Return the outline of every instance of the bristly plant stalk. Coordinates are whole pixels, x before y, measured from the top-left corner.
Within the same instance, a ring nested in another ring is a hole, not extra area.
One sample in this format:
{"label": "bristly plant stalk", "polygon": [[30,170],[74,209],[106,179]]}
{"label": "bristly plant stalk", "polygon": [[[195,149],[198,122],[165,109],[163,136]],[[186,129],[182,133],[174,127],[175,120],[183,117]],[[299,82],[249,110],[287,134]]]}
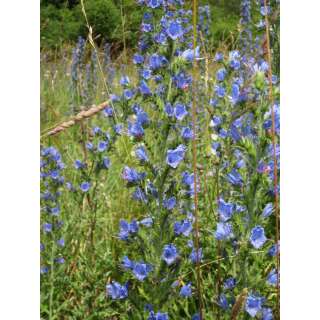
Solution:
{"label": "bristly plant stalk", "polygon": [[278,318],[280,318],[280,260],[279,237],[279,210],[278,187],[278,167],[276,153],[276,143],[275,122],[274,99],[273,93],[272,76],[272,61],[270,45],[270,36],[269,32],[270,28],[268,16],[268,11],[267,0],[264,0],[264,5],[266,13],[265,16],[266,38],[267,52],[267,57],[269,66],[268,71],[269,93],[269,98],[271,105],[272,127],[272,134],[273,156],[274,166],[273,170],[274,182],[275,209],[276,227],[276,237],[277,255],[276,253],[277,261],[277,306]]}
{"label": "bristly plant stalk", "polygon": [[[86,12],[84,4],[84,0],[81,0],[81,5],[82,11],[86,21],[87,27],[89,32],[88,36],[90,44],[95,51],[97,56],[97,61],[99,68],[107,94],[110,96],[110,91],[106,81],[101,63],[99,57],[97,48],[93,39],[92,32],[92,28],[89,23]],[[114,120],[115,124],[119,124],[119,118],[117,112],[117,111],[114,107],[112,100],[110,100],[110,104],[114,114]],[[130,157],[125,140],[121,139],[122,142],[125,150],[128,157]]]}
{"label": "bristly plant stalk", "polygon": [[194,54],[193,63],[193,69],[192,102],[192,117],[193,129],[192,150],[193,156],[194,192],[194,201],[195,223],[195,237],[196,249],[197,255],[196,260],[197,288],[199,304],[199,314],[200,320],[204,319],[203,318],[203,310],[202,293],[201,284],[200,263],[199,248],[200,250],[199,237],[199,228],[198,205],[197,182],[197,160],[196,123],[197,119],[196,100],[196,87],[197,65],[196,55],[197,39],[197,11],[198,5],[197,0],[193,0],[193,56]]}

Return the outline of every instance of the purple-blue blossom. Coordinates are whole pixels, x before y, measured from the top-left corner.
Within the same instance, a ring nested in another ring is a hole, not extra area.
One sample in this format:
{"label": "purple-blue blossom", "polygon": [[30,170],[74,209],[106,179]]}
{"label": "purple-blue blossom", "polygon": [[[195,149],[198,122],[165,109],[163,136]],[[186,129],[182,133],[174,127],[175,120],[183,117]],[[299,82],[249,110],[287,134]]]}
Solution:
{"label": "purple-blue blossom", "polygon": [[264,228],[260,226],[255,226],[251,231],[250,238],[250,242],[254,248],[258,249],[262,247],[267,240],[266,236],[265,235]]}
{"label": "purple-blue blossom", "polygon": [[178,121],[182,121],[188,114],[188,112],[185,105],[181,103],[177,103],[175,106],[174,111],[175,116]]}
{"label": "purple-blue blossom", "polygon": [[80,188],[82,192],[88,192],[90,188],[91,184],[89,182],[85,181],[86,182],[82,182],[80,185]]}
{"label": "purple-blue blossom", "polygon": [[181,287],[179,295],[185,298],[193,296],[192,295],[191,283],[187,283],[189,284],[182,286],[182,289]]}
{"label": "purple-blue blossom", "polygon": [[180,22],[175,21],[171,21],[173,22],[170,22],[168,27],[167,27],[166,31],[169,37],[173,40],[175,40],[183,36],[183,28]]}
{"label": "purple-blue blossom", "polygon": [[249,315],[253,318],[260,312],[262,311],[262,307],[263,299],[260,297],[253,294],[250,294],[247,298],[246,300],[245,309]]}
{"label": "purple-blue blossom", "polygon": [[224,201],[224,199],[220,198],[218,201],[218,210],[219,216],[221,221],[224,222],[228,221],[232,216],[234,212],[235,206],[233,203],[229,203]]}
{"label": "purple-blue blossom", "polygon": [[174,231],[176,235],[178,235],[182,234],[187,237],[189,236],[192,231],[192,224],[188,219],[184,219],[184,220],[176,222],[175,221],[174,227]]}
{"label": "purple-blue blossom", "polygon": [[162,259],[169,265],[170,265],[175,262],[178,257],[178,251],[176,247],[172,244],[167,244],[169,245],[165,245],[163,251],[162,255]]}
{"label": "purple-blue blossom", "polygon": [[181,144],[175,149],[169,149],[167,152],[167,154],[166,161],[169,166],[173,168],[177,168],[177,167],[181,161],[183,161],[187,147]]}
{"label": "purple-blue blossom", "polygon": [[124,285],[124,286],[119,283],[115,281],[112,281],[112,283],[107,285],[106,288],[107,297],[109,294],[113,300],[118,300],[125,299],[128,295],[128,289],[126,285]]}
{"label": "purple-blue blossom", "polygon": [[217,229],[215,233],[215,236],[217,240],[224,240],[229,239],[233,236],[232,225],[229,223],[220,222],[218,223],[217,224]]}

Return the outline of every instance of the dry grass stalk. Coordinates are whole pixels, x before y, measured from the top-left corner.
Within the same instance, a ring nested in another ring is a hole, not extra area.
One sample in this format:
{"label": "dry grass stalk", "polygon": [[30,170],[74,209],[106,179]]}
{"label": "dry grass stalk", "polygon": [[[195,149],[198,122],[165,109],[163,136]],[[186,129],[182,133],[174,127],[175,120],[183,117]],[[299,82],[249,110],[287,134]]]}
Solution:
{"label": "dry grass stalk", "polygon": [[89,118],[98,113],[106,108],[109,102],[110,101],[105,101],[97,106],[93,106],[87,110],[84,110],[80,112],[75,116],[70,119],[59,124],[52,129],[46,133],[40,138],[42,138],[50,136],[55,135],[73,126],[77,123],[80,122],[85,119]]}
{"label": "dry grass stalk", "polygon": [[248,292],[247,288],[244,288],[240,295],[238,296],[236,301],[232,309],[231,316],[231,320],[236,320],[242,308],[244,302],[247,296]]}

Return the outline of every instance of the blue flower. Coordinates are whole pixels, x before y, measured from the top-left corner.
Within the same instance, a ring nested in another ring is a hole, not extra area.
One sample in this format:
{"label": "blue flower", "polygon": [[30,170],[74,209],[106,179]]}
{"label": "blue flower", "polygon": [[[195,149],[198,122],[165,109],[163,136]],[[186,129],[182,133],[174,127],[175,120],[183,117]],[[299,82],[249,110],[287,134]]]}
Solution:
{"label": "blue flower", "polygon": [[103,157],[102,162],[103,167],[106,169],[108,169],[110,166],[110,159],[107,157]]}
{"label": "blue flower", "polygon": [[143,79],[140,83],[139,88],[140,91],[142,95],[150,95],[152,94],[150,89],[147,84]]}
{"label": "blue flower", "polygon": [[231,277],[227,279],[226,279],[223,285],[224,289],[229,290],[233,289],[236,285],[236,279],[232,277]]}
{"label": "blue flower", "polygon": [[62,237],[61,239],[57,240],[57,245],[61,247],[64,247],[65,245],[65,241]]}
{"label": "blue flower", "polygon": [[138,146],[135,150],[135,154],[136,156],[142,163],[147,162],[149,161],[145,148],[142,146]]}
{"label": "blue flower", "polygon": [[45,233],[49,233],[52,232],[52,224],[50,223],[44,223],[43,225],[43,229]]}
{"label": "blue flower", "polygon": [[[192,173],[190,174],[186,171],[182,173],[182,183],[188,186],[190,190],[190,194],[193,194],[194,192],[194,174]],[[199,186],[199,181],[197,181],[197,190],[199,190],[200,184]]]}
{"label": "blue flower", "polygon": [[64,264],[65,263],[65,259],[62,257],[57,257],[59,258],[55,258],[54,261],[59,264]]}
{"label": "blue flower", "polygon": [[133,63],[136,64],[142,64],[144,62],[144,58],[143,56],[138,54],[134,54],[133,59]]}
{"label": "blue flower", "polygon": [[110,94],[110,98],[112,102],[119,102],[120,101],[120,97],[119,96],[114,94]]}
{"label": "blue flower", "polygon": [[150,217],[148,217],[143,219],[140,221],[140,225],[141,224],[147,227],[151,227],[153,223],[153,219]]}
{"label": "blue flower", "polygon": [[203,255],[202,248],[198,248],[200,249],[198,250],[195,248],[194,247],[189,257],[189,259],[190,259],[192,263],[197,263],[198,261],[201,262],[203,258]]}
{"label": "blue flower", "polygon": [[266,242],[267,238],[265,237],[264,228],[260,226],[255,226],[251,231],[250,237],[250,241],[254,248],[258,249],[262,247],[265,242]]}
{"label": "blue flower", "polygon": [[141,72],[142,77],[147,80],[151,78],[152,72],[150,69],[143,69]]}
{"label": "blue flower", "polygon": [[160,7],[163,3],[163,0],[147,0],[147,6],[153,9]]}
{"label": "blue flower", "polygon": [[224,81],[225,78],[227,74],[227,72],[225,68],[222,68],[218,70],[216,74],[216,77],[218,81]]}
{"label": "blue flower", "polygon": [[122,86],[126,86],[130,84],[130,80],[128,76],[122,76],[120,79],[120,83]]}
{"label": "blue flower", "polygon": [[152,271],[152,266],[148,264],[142,263],[135,263],[133,268],[132,271],[134,275],[139,281],[143,281],[148,275],[149,272]]}
{"label": "blue flower", "polygon": [[154,81],[158,83],[162,81],[163,79],[164,78],[160,75],[155,75],[154,77]]}
{"label": "blue flower", "polygon": [[218,116],[213,116],[210,122],[210,127],[214,128],[220,126],[222,123],[222,118]]}
{"label": "blue flower", "polygon": [[57,180],[59,177],[59,171],[57,170],[53,170],[50,172],[50,176],[53,180]]}
{"label": "blue flower", "polygon": [[125,269],[130,270],[132,270],[134,266],[134,264],[126,255],[122,260],[122,265]]}
{"label": "blue flower", "polygon": [[60,213],[60,208],[58,207],[53,207],[55,208],[51,208],[51,214],[54,216],[58,216]]}
{"label": "blue flower", "polygon": [[191,297],[192,294],[191,283],[187,283],[189,284],[183,286],[181,289],[179,294],[181,294],[179,295],[185,298],[190,297]]}
{"label": "blue flower", "polygon": [[167,314],[167,313],[156,312],[158,313],[156,314],[153,312],[155,311],[150,311],[150,312],[149,316],[147,320],[169,320],[169,318]]}
{"label": "blue flower", "polygon": [[166,103],[165,108],[165,112],[169,117],[173,117],[174,115],[174,109],[170,103]]}
{"label": "blue flower", "polygon": [[174,197],[170,197],[169,199],[165,199],[163,200],[163,204],[164,208],[166,208],[168,210],[172,210],[176,205],[176,198]]}
{"label": "blue flower", "polygon": [[137,233],[139,228],[136,220],[134,220],[130,223],[124,220],[120,220],[119,224],[120,224],[119,238],[122,240],[127,240],[129,236],[129,235]]}
{"label": "blue flower", "polygon": [[240,88],[238,84],[237,83],[233,83],[231,89],[231,96],[229,97],[232,104],[236,104],[239,100],[240,94]]}
{"label": "blue flower", "polygon": [[100,152],[104,152],[106,149],[108,145],[108,142],[104,141],[99,141],[97,148],[98,151]]}
{"label": "blue flower", "polygon": [[229,54],[229,58],[230,62],[231,60],[240,59],[241,55],[240,57],[240,54],[238,50],[234,50],[230,52]]}
{"label": "blue flower", "polygon": [[225,87],[224,87],[221,85],[216,85],[215,87],[215,91],[216,95],[220,98],[223,98],[225,95],[226,91]]}
{"label": "blue flower", "polygon": [[214,98],[211,98],[209,102],[209,104],[213,107],[217,106],[218,102],[219,102],[218,99]]}
{"label": "blue flower", "polygon": [[197,313],[193,315],[191,320],[200,320],[200,316],[199,313]]}
{"label": "blue flower", "polygon": [[262,307],[263,299],[260,297],[250,294],[247,298],[246,300],[245,309],[249,315],[253,318],[254,317],[261,311],[262,311]]}
{"label": "blue flower", "polygon": [[[181,57],[188,61],[188,62],[192,62],[194,59],[194,49],[188,49],[183,52],[182,51]],[[196,59],[199,58],[200,54],[200,48],[201,47],[197,46],[195,51],[195,55]]]}
{"label": "blue flower", "polygon": [[148,12],[144,12],[143,16],[143,20],[147,21],[152,19],[153,16],[152,13]]}
{"label": "blue flower", "polygon": [[191,128],[187,127],[183,127],[181,130],[181,137],[186,140],[189,140],[193,138],[193,132]]}
{"label": "blue flower", "polygon": [[192,231],[192,223],[187,219],[185,219],[180,222],[176,222],[174,225],[174,230],[175,234],[179,235],[182,234],[187,237],[189,236]]}
{"label": "blue flower", "polygon": [[115,125],[114,126],[114,130],[117,135],[121,135],[122,133],[123,128],[123,124],[119,123]]}
{"label": "blue flower", "polygon": [[177,168],[177,167],[182,160],[184,159],[185,153],[187,148],[183,145],[181,144],[175,149],[169,149],[167,152],[167,156],[166,161],[169,166],[173,168]]}
{"label": "blue flower", "polygon": [[260,12],[262,16],[269,15],[270,15],[271,11],[271,9],[268,5],[267,7],[263,5],[262,5],[260,9]]}
{"label": "blue flower", "polygon": [[222,62],[224,57],[223,53],[219,52],[217,52],[214,59],[216,62]]}
{"label": "blue flower", "polygon": [[94,147],[92,143],[91,142],[87,142],[89,143],[86,143],[86,148],[89,150],[93,150]]}
{"label": "blue flower", "polygon": [[265,218],[269,217],[272,213],[273,209],[273,205],[272,203],[268,203],[263,210],[262,215],[263,218]]}
{"label": "blue flower", "polygon": [[188,111],[186,109],[185,105],[181,104],[182,103],[177,103],[175,106],[174,112],[176,119],[180,121],[183,120],[184,117],[188,115]]}
{"label": "blue flower", "polygon": [[126,285],[124,286],[123,286],[119,283],[115,281],[112,281],[112,283],[107,285],[106,287],[106,291],[107,295],[111,295],[111,296],[113,300],[122,299],[126,298],[128,295],[128,290]]}
{"label": "blue flower", "polygon": [[157,43],[164,45],[166,43],[167,39],[167,37],[165,33],[161,32],[159,33],[157,33],[154,37],[154,41]]}
{"label": "blue flower", "polygon": [[234,69],[235,70],[239,70],[240,68],[240,61],[236,60],[232,60],[230,63],[230,67]]}
{"label": "blue flower", "polygon": [[141,30],[142,32],[146,32],[147,33],[152,31],[153,29],[152,25],[148,23],[142,23],[141,26]]}
{"label": "blue flower", "polygon": [[262,311],[262,320],[273,320],[273,316],[272,309],[270,308],[263,308]]}
{"label": "blue flower", "polygon": [[81,162],[81,161],[77,159],[76,161],[75,159],[74,166],[77,170],[80,169],[85,168],[85,164]]}
{"label": "blue flower", "polygon": [[90,186],[91,186],[89,182],[82,182],[80,186],[81,191],[84,192],[88,192],[90,188]]}
{"label": "blue flower", "polygon": [[234,185],[241,186],[243,182],[242,178],[240,174],[236,169],[232,169],[232,171],[231,172],[227,174],[227,179],[230,183]]}
{"label": "blue flower", "polygon": [[228,303],[227,299],[225,295],[226,294],[222,294],[219,296],[218,303],[218,304],[222,309],[227,310],[229,306]]}
{"label": "blue flower", "polygon": [[145,203],[147,203],[147,197],[143,190],[139,187],[137,187],[133,193],[132,195],[133,199],[138,200],[136,201],[141,201]]}
{"label": "blue flower", "polygon": [[188,89],[189,86],[192,82],[192,78],[183,72],[181,72],[174,76],[173,77],[173,81],[177,88],[184,90]]}
{"label": "blue flower", "polygon": [[215,236],[217,240],[223,240],[230,239],[233,235],[232,230],[232,226],[230,223],[226,223],[220,222],[218,223],[217,224],[217,229],[215,233]]}
{"label": "blue flower", "polygon": [[238,70],[240,67],[240,55],[239,51],[235,50],[229,53],[229,57],[230,67],[234,69],[234,70]]}
{"label": "blue flower", "polygon": [[172,21],[174,22],[171,22],[166,30],[167,33],[169,37],[173,40],[175,40],[183,36],[183,29],[182,24],[176,21]]}
{"label": "blue flower", "polygon": [[278,254],[279,248],[280,247],[276,244],[275,244],[271,246],[268,252],[269,255],[273,257]]}
{"label": "blue flower", "polygon": [[123,91],[123,95],[126,100],[128,100],[132,99],[132,98],[134,94],[134,92],[130,89],[126,89]]}
{"label": "blue flower", "polygon": [[276,134],[280,134],[280,105],[276,103],[275,105],[274,103],[273,109],[271,106],[267,113],[265,113],[264,118],[265,116],[266,120],[263,125],[263,127],[267,130],[271,130],[272,128],[272,108],[274,112],[275,118],[275,128]]}
{"label": "blue flower", "polygon": [[229,220],[232,216],[235,208],[235,205],[234,204],[225,202],[221,197],[218,201],[218,211],[220,218],[221,221],[225,222]]}
{"label": "blue flower", "polygon": [[141,139],[144,135],[144,130],[140,122],[137,122],[139,121],[133,123],[129,122],[128,125],[128,133],[131,137],[132,136],[137,139]]}
{"label": "blue flower", "polygon": [[42,266],[40,269],[40,273],[43,274],[45,274],[49,272],[49,267],[45,266]]}
{"label": "blue flower", "polygon": [[149,121],[149,119],[148,114],[141,109],[137,111],[136,115],[137,119],[136,118],[137,123],[140,123],[143,127],[148,125]]}
{"label": "blue flower", "polygon": [[122,177],[127,183],[132,184],[136,183],[144,179],[145,175],[144,173],[139,173],[134,169],[127,166],[125,166],[122,172]]}
{"label": "blue flower", "polygon": [[151,70],[155,70],[160,68],[164,66],[168,63],[168,60],[163,56],[159,55],[155,53],[156,54],[151,55],[149,59],[149,66]]}
{"label": "blue flower", "polygon": [[163,250],[162,259],[169,265],[171,265],[173,263],[174,263],[178,256],[178,251],[176,247],[172,244],[168,244],[170,245],[165,245]]}
{"label": "blue flower", "polygon": [[278,274],[276,269],[272,269],[268,275],[267,278],[267,283],[273,286],[276,286],[278,281]]}
{"label": "blue flower", "polygon": [[223,138],[223,139],[228,137],[228,132],[223,128],[222,127],[219,131],[219,137]]}

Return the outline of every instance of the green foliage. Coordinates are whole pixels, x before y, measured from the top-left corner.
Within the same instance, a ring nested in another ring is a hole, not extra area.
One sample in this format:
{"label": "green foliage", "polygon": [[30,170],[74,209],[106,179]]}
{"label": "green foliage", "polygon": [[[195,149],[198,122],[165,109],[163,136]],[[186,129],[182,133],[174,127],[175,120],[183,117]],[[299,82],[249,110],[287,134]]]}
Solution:
{"label": "green foliage", "polygon": [[237,32],[237,26],[239,22],[239,7],[240,5],[238,0],[236,7],[234,4],[232,8],[231,4],[225,5],[224,3],[220,4],[216,4],[211,6],[211,14],[212,18],[211,33],[213,36],[213,43],[217,44],[219,41],[223,42],[227,41],[229,43],[233,41],[232,36]]}
{"label": "green foliage", "polygon": [[[85,9],[89,23],[92,26],[94,34],[112,40],[119,39],[120,32],[121,28],[121,22],[120,12],[112,0],[85,0],[84,3]],[[81,26],[81,33],[85,34],[86,30],[86,26],[84,22]]]}
{"label": "green foliage", "polygon": [[69,41],[75,41],[79,35],[81,23],[77,17],[76,12],[65,7],[61,8],[58,8],[50,3],[49,5],[41,5],[41,47],[47,47],[52,48],[61,46],[62,43]]}
{"label": "green foliage", "polygon": [[[108,41],[114,43],[121,43],[126,42],[127,47],[133,47],[137,42],[142,13],[141,8],[137,5],[135,0],[84,0],[85,7],[90,26],[92,26],[94,34],[98,38],[98,42]],[[75,42],[78,36],[86,37],[88,31],[79,0],[41,0],[41,46],[45,48],[51,48],[59,46],[65,42]],[[239,20],[239,10],[240,6],[239,1],[230,0],[226,1],[221,0],[217,1],[206,0],[201,2],[201,5],[209,4],[211,8],[212,22],[211,31],[213,43],[217,44],[218,42],[228,40],[230,44],[232,38],[232,34],[236,33]]]}

